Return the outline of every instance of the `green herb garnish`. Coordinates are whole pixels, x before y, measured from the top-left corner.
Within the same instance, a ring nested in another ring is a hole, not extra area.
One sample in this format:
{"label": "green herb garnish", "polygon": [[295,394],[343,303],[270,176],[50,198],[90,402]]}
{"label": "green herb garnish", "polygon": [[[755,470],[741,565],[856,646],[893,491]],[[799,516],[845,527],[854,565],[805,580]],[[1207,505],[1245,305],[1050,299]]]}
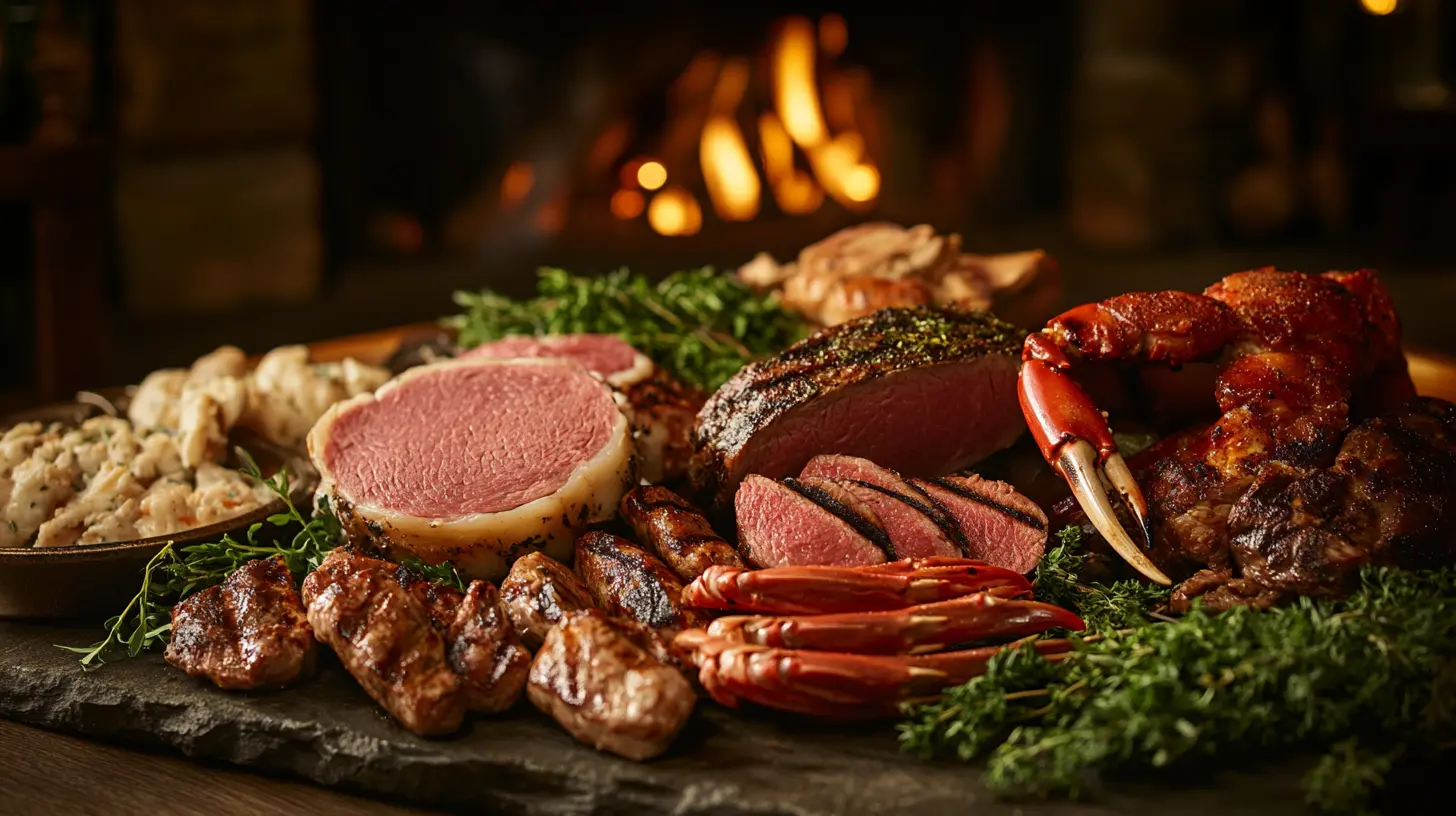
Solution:
{"label": "green herb garnish", "polygon": [[926,755],[986,759],[985,784],[1006,795],[1086,794],[1097,772],[1182,765],[1201,760],[1232,764],[1299,748],[1330,752],[1304,779],[1309,803],[1329,812],[1358,812],[1381,786],[1396,757],[1449,748],[1456,729],[1456,620],[1456,570],[1412,572],[1388,568],[1365,568],[1360,590],[1344,601],[1301,598],[1288,607],[1257,611],[1242,607],[1213,615],[1196,607],[1182,619],[1116,631],[1079,641],[1071,656],[1054,663],[1023,647],[994,657],[986,674],[950,691],[942,701],[914,709],[900,729],[902,747]]}
{"label": "green herb garnish", "polygon": [[759,294],[732,276],[706,268],[675,273],[655,284],[624,269],[599,277],[573,276],[560,269],[543,269],[538,273],[537,296],[520,302],[491,291],[454,293],[454,301],[466,311],[443,321],[458,331],[458,343],[467,348],[511,335],[593,333],[616,334],[688,384],[709,392],[715,389],[750,361],[779,351],[806,335],[806,323],[781,306],[775,294]]}
{"label": "green herb garnish", "polygon": [[1037,599],[1075,611],[1084,619],[1089,633],[1109,631],[1150,624],[1149,610],[1168,597],[1170,588],[1131,579],[1105,584],[1097,582],[1084,582],[1080,576],[1086,557],[1080,552],[1082,545],[1082,529],[1069,525],[1058,532],[1060,544],[1047,552],[1037,566],[1033,581]]}
{"label": "green herb garnish", "polygon": [[263,541],[257,538],[265,523],[251,524],[242,542],[228,535],[218,542],[195,544],[177,549],[169,542],[146,564],[140,590],[120,614],[106,621],[106,638],[88,647],[59,647],[82,655],[80,662],[84,668],[94,668],[104,664],[104,656],[124,648],[129,658],[168,641],[170,634],[170,607],[195,592],[220,583],[244,563],[280,555],[297,581],[318,566],[326,554],[344,541],[338,521],[324,499],[312,517],[305,519],[293,502],[291,482],[285,467],[271,478],[264,478],[254,459],[245,451],[237,449],[243,473],[266,488],[285,503],[286,511],[267,517],[266,524],[280,528],[296,524],[300,528],[291,540]]}
{"label": "green herb garnish", "polygon": [[456,569],[452,562],[446,561],[436,565],[429,564],[419,559],[406,559],[399,561],[400,565],[437,584],[452,587],[463,592],[467,589],[468,582]]}

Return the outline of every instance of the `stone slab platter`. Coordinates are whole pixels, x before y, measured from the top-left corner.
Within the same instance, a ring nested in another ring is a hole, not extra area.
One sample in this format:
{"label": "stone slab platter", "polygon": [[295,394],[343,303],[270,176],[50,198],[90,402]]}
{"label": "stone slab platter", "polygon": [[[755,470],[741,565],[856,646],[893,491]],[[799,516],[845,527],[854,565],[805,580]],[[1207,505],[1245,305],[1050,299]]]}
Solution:
{"label": "stone slab platter", "polygon": [[474,719],[458,738],[428,741],[405,732],[383,714],[325,650],[317,677],[296,689],[259,695],[221,692],[168,667],[158,654],[116,659],[99,670],[83,672],[71,654],[54,647],[95,641],[97,628],[0,622],[0,717],[140,748],[176,751],[194,758],[224,761],[386,799],[446,809],[512,813],[837,814],[1093,814],[1162,811],[1225,816],[1231,804],[1242,814],[1302,813],[1298,776],[1307,763],[1282,761],[1272,769],[1147,784],[1110,791],[1094,803],[1009,803],[993,799],[978,783],[978,768],[950,763],[928,763],[899,754],[891,724],[834,727],[758,712],[732,712],[705,701],[670,753],[652,763],[632,763],[582,747],[525,702],[508,716]]}

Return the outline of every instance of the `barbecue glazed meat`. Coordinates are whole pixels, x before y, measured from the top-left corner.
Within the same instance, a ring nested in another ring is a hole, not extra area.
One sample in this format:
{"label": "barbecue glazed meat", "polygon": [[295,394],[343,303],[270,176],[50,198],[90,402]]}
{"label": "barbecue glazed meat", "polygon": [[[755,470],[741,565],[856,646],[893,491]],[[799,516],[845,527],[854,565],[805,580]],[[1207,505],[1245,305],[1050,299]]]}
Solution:
{"label": "barbecue glazed meat", "polygon": [[1439,399],[1418,398],[1392,412],[1359,425],[1347,435],[1332,468],[1305,469],[1277,463],[1265,469],[1228,515],[1232,562],[1227,569],[1200,571],[1173,596],[1171,608],[1185,611],[1194,596],[1201,596],[1208,607],[1220,609],[1242,602],[1263,608],[1292,595],[1341,595],[1352,589],[1359,568],[1367,564],[1428,568],[1456,563],[1456,405]]}
{"label": "barbecue glazed meat", "polygon": [[467,705],[462,682],[447,660],[445,638],[433,623],[429,609],[399,582],[395,564],[337,549],[303,583],[303,597],[309,620],[318,639],[333,648],[343,665],[371,697],[411,732],[426,736],[450,734],[461,726]]}
{"label": "barbecue glazed meat", "polygon": [[539,648],[547,633],[569,613],[595,608],[596,604],[592,594],[577,576],[561,563],[541,553],[532,553],[517,560],[499,588],[502,604],[523,643],[533,651]]}
{"label": "barbecue glazed meat", "polygon": [[685,499],[667,488],[649,485],[634,488],[624,496],[619,508],[620,515],[640,541],[667,564],[683,581],[691,581],[713,564],[740,567],[744,564],[733,546],[715,533],[705,515]]}
{"label": "barbecue glazed meat", "polygon": [[280,557],[249,562],[234,572],[221,584],[191,595],[172,609],[172,634],[165,656],[167,662],[194,677],[206,677],[222,689],[241,690],[285,687],[311,675],[315,664],[315,641],[292,578]]}
{"label": "barbecue glazed meat", "polygon": [[595,530],[578,539],[576,549],[576,570],[600,608],[609,614],[630,619],[653,629],[680,629],[698,625],[697,614],[683,609],[681,603],[683,584],[663,562],[621,538]]}
{"label": "barbecue glazed meat", "polygon": [[797,476],[812,457],[825,453],[857,456],[914,476],[937,476],[958,471],[1012,444],[1025,429],[1014,396],[1021,331],[987,313],[928,308],[887,309],[820,331],[774,357],[747,365],[710,397],[698,415],[694,432],[695,456],[688,475],[714,513],[730,508],[738,485],[751,473],[774,479]]}
{"label": "barbecue glazed meat", "polygon": [[608,617],[596,610],[570,614],[547,634],[545,642],[532,663],[527,694],[533,704],[554,719],[580,742],[638,761],[652,758],[664,752],[691,715],[697,695],[682,673],[653,655],[655,633],[633,622]]}
{"label": "barbecue glazed meat", "polygon": [[448,660],[452,668],[463,680],[468,706],[471,710],[491,713],[507,710],[518,700],[525,685],[531,658],[502,607],[495,587],[487,582],[473,581],[459,604],[457,614],[447,633]]}

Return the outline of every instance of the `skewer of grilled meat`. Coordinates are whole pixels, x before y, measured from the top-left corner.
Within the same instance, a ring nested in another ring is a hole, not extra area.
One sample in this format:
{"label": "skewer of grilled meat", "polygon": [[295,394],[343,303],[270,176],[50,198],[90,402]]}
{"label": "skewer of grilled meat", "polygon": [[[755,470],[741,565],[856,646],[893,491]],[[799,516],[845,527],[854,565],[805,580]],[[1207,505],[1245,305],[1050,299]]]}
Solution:
{"label": "skewer of grilled meat", "polygon": [[668,488],[652,485],[638,486],[625,494],[619,506],[620,515],[643,545],[661,559],[684,581],[692,581],[714,564],[742,568],[744,563],[733,546],[715,533],[705,515],[695,506]]}
{"label": "skewer of grilled meat", "polygon": [[547,635],[531,666],[528,699],[580,741],[635,761],[650,759],[664,752],[691,715],[697,696],[684,674],[657,657],[657,633],[640,624],[608,616],[597,610],[568,613]]}
{"label": "skewer of grilled meat", "polygon": [[508,575],[501,583],[500,594],[503,606],[520,639],[532,651],[540,648],[547,633],[568,613],[595,608],[595,600],[583,582],[563,564],[539,552],[533,552],[515,561]]}
{"label": "skewer of grilled meat", "polygon": [[698,625],[700,615],[682,607],[683,584],[663,562],[627,541],[604,532],[594,531],[582,536],[576,541],[576,570],[601,609],[612,615],[628,618],[651,628],[677,630]]}
{"label": "skewer of grilled meat", "polygon": [[315,641],[293,580],[281,557],[249,562],[235,571],[220,585],[195,593],[176,605],[172,611],[172,634],[165,656],[168,662],[191,676],[207,678],[222,689],[243,690],[285,687],[311,675],[315,665]]}
{"label": "skewer of grilled meat", "polygon": [[395,564],[341,550],[334,550],[302,584],[308,619],[320,641],[332,647],[343,664],[371,697],[411,732],[426,736],[450,734],[461,726],[467,705],[462,682],[447,660],[444,634],[433,624],[430,610],[399,581]]}

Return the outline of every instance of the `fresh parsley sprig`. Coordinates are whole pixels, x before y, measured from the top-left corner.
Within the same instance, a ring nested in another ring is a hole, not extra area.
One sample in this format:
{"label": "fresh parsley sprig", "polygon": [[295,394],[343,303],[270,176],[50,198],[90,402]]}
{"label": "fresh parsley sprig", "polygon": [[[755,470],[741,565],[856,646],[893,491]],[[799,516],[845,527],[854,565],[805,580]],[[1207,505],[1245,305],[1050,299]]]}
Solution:
{"label": "fresh parsley sprig", "polygon": [[1089,633],[1112,631],[1145,625],[1151,622],[1150,611],[1167,598],[1170,588],[1131,579],[1117,581],[1110,584],[1085,581],[1080,577],[1086,558],[1082,551],[1082,529],[1069,525],[1058,532],[1059,544],[1045,554],[1035,570],[1033,582],[1037,599],[1073,610],[1083,618]]}
{"label": "fresh parsley sprig", "polygon": [[1303,748],[1330,752],[1305,779],[1308,802],[1328,812],[1358,813],[1381,786],[1396,757],[1448,748],[1456,731],[1456,708],[1450,702],[1456,675],[1456,570],[1412,572],[1388,568],[1365,568],[1360,590],[1344,601],[1303,598],[1286,607],[1257,611],[1242,607],[1213,615],[1198,608],[1174,621],[1105,632],[1079,641],[1070,658],[1052,664],[1029,649],[1012,649],[994,658],[984,675],[949,691],[941,701],[914,709],[899,731],[903,747],[924,755],[986,759],[985,782],[995,792],[1012,795],[1084,794],[1100,772],[1237,761]]}
{"label": "fresh parsley sprig", "polygon": [[781,350],[807,334],[806,323],[782,307],[774,294],[759,294],[734,277],[706,268],[673,273],[655,284],[624,269],[602,276],[573,276],[562,269],[545,269],[538,272],[537,297],[518,301],[491,291],[455,293],[454,300],[465,311],[443,321],[458,331],[457,342],[467,348],[515,334],[605,333],[617,335],[690,385],[711,392],[750,361]]}
{"label": "fresh parsley sprig", "polygon": [[218,542],[201,543],[179,548],[168,542],[144,568],[141,588],[120,614],[106,621],[106,635],[100,642],[84,647],[58,647],[81,655],[80,663],[86,669],[102,666],[106,655],[123,650],[131,658],[168,641],[171,628],[170,611],[173,604],[194,593],[220,583],[232,572],[251,560],[280,556],[297,581],[317,567],[324,557],[344,540],[338,520],[324,499],[310,517],[303,516],[292,499],[292,484],[286,467],[266,479],[252,456],[240,448],[236,450],[244,474],[265,487],[285,504],[285,511],[267,517],[266,524],[279,529],[297,525],[299,529],[291,539],[260,539],[265,522],[251,524],[241,541],[227,534]]}

